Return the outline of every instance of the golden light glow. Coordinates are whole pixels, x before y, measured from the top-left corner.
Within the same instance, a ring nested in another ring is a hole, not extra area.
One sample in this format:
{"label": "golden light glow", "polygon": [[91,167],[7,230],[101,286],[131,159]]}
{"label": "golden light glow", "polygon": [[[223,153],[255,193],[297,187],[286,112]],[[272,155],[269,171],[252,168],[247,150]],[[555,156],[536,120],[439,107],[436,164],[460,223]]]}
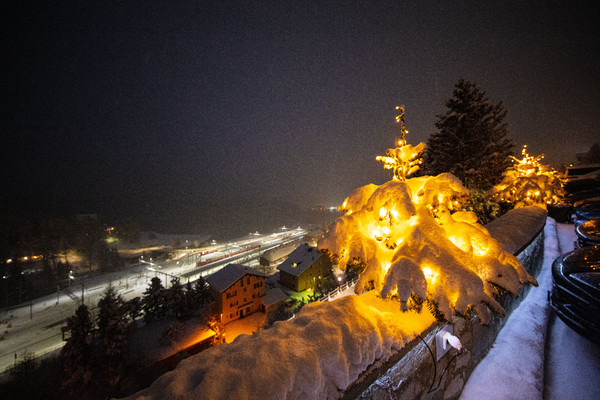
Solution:
{"label": "golden light glow", "polygon": [[374,229],[371,233],[373,238],[378,241],[380,241],[384,238],[383,237],[382,233],[380,229]]}
{"label": "golden light glow", "polygon": [[387,211],[385,207],[381,207],[379,213],[379,215],[380,219],[384,219],[387,215]]}
{"label": "golden light glow", "polygon": [[488,254],[489,249],[482,246],[478,243],[474,241],[473,243],[472,241],[472,246],[473,254],[477,255],[478,256],[483,256],[487,254]]}
{"label": "golden light glow", "polygon": [[493,198],[503,202],[514,203],[515,208],[532,205],[539,205],[545,208],[547,204],[557,203],[564,195],[563,184],[561,175],[556,171],[546,165],[541,164],[540,160],[545,156],[543,154],[536,157],[530,156],[527,152],[527,146],[525,145],[522,151],[522,160],[511,156],[515,164],[506,170],[502,182],[494,187],[494,193]]}
{"label": "golden light glow", "polygon": [[207,329],[202,329],[198,331],[195,335],[191,336],[188,340],[184,342],[180,345],[181,349],[186,349],[193,346],[194,345],[210,338],[216,334],[212,329],[211,329],[205,328]]}
{"label": "golden light glow", "polygon": [[425,149],[425,144],[421,143],[414,147],[406,142],[405,136],[409,132],[406,128],[404,119],[405,107],[402,105],[395,108],[401,112],[396,117],[396,122],[401,124],[401,138],[396,142],[397,147],[393,149],[388,149],[385,156],[377,156],[376,159],[384,164],[384,169],[393,169],[393,180],[405,181],[407,177],[418,170],[422,160],[420,156]]}
{"label": "golden light glow", "polygon": [[[421,162],[419,156],[426,146],[422,143],[415,147],[406,144],[403,106],[398,106],[397,122],[401,124],[401,138],[397,142],[399,147],[388,150],[385,156],[378,156],[376,160],[384,162],[384,168],[394,170],[393,179],[381,185],[369,184],[356,189],[341,205],[346,212],[317,244],[320,249],[327,249],[337,256],[338,268],[345,270],[350,260],[357,259],[366,265],[356,284],[357,293],[374,289],[375,294],[383,297],[396,296],[406,308],[419,308],[416,303],[411,305],[408,300],[415,297],[434,301],[448,320],[452,320],[455,312],[466,313],[468,305],[480,305],[502,311],[502,306],[494,299],[489,282],[500,286],[514,294],[518,293],[520,282],[536,282],[513,257],[504,251],[488,232],[477,223],[477,217],[473,211],[460,211],[469,193],[457,176],[447,173],[436,176],[407,177],[416,170]],[[499,279],[506,268],[513,268],[519,272],[510,279]],[[544,193],[543,188],[527,187],[531,197],[537,192]],[[483,322],[487,315],[480,315]],[[468,289],[460,289],[464,284]]]}
{"label": "golden light glow", "polygon": [[421,268],[426,279],[428,283],[429,284],[434,285],[436,282],[439,275],[439,273],[435,272],[431,267],[427,266],[422,266]]}
{"label": "golden light glow", "polygon": [[456,307],[456,304],[458,300],[459,295],[458,292],[452,292],[448,294],[449,303],[450,303],[452,307]]}
{"label": "golden light glow", "polygon": [[382,268],[384,276],[386,275],[388,271],[391,266],[391,263],[389,262],[385,262],[383,263],[382,264]]}

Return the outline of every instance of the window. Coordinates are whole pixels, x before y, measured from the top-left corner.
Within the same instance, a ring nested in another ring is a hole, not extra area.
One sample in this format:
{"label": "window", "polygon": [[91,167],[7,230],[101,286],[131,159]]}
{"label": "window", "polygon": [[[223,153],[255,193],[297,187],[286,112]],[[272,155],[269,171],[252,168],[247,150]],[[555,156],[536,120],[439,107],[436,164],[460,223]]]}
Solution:
{"label": "window", "polygon": [[248,277],[247,279],[247,283],[249,286],[250,282],[250,277]]}
{"label": "window", "polygon": [[240,281],[240,287],[244,287],[244,282],[243,277]]}

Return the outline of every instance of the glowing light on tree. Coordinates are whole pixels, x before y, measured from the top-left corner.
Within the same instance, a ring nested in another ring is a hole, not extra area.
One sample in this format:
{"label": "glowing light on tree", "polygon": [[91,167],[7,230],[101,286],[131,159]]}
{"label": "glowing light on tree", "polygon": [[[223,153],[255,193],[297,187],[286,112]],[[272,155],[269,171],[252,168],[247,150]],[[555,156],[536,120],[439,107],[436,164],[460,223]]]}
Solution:
{"label": "glowing light on tree", "polygon": [[[458,179],[450,173],[406,179],[416,165],[410,165],[417,157],[402,151],[407,145],[403,134],[398,148],[388,150],[387,157],[378,157],[384,164],[384,168],[394,170],[393,179],[382,185],[369,184],[355,189],[345,200],[340,210],[345,212],[318,244],[319,249],[326,249],[333,253],[341,270],[356,260],[365,264],[356,286],[357,293],[373,288],[384,298],[390,297],[399,299],[402,309],[419,308],[424,299],[452,322],[456,313],[465,314],[474,309],[484,324],[490,319],[490,308],[503,315],[504,309],[493,297],[499,286],[516,296],[522,283],[538,283],[524,269],[513,255],[504,251],[483,226],[477,223],[477,216],[471,211],[459,211],[470,193]],[[403,119],[404,108],[400,106],[401,113],[397,118],[405,135]]]}
{"label": "glowing light on tree", "polygon": [[544,207],[548,204],[556,203],[565,195],[559,173],[540,162],[544,156],[543,154],[536,157],[530,156],[527,152],[527,146],[525,145],[522,150],[522,158],[511,157],[515,163],[505,171],[503,179],[493,190],[493,198],[497,201],[510,203],[514,203],[516,208],[532,205],[536,205]]}
{"label": "glowing light on tree", "polygon": [[406,135],[408,131],[404,122],[405,105],[395,107],[400,113],[396,118],[396,122],[401,124],[401,136],[397,143],[398,148],[388,149],[385,156],[377,156],[375,160],[383,162],[384,168],[393,170],[393,180],[405,181],[407,177],[418,170],[422,161],[421,155],[425,149],[425,144],[421,143],[414,147],[406,142]]}

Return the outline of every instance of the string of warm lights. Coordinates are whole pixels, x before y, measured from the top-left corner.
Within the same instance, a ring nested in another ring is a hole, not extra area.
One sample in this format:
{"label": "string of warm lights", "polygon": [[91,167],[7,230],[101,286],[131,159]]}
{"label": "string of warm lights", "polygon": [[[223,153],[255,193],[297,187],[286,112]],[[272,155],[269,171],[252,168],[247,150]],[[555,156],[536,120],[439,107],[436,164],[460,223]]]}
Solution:
{"label": "string of warm lights", "polygon": [[526,272],[515,257],[505,251],[501,247],[477,221],[477,216],[471,211],[460,211],[469,192],[457,177],[449,173],[406,179],[410,174],[416,171],[421,163],[420,155],[426,147],[422,142],[416,148],[406,143],[406,128],[404,118],[404,106],[399,106],[396,121],[401,125],[401,135],[396,148],[387,150],[386,156],[378,156],[385,169],[394,169],[393,179],[381,185],[369,184],[355,189],[345,200],[339,210],[344,212],[318,244],[319,249],[326,249],[334,255],[339,268],[343,270],[357,260],[366,264],[356,284],[357,293],[373,289],[383,298],[396,298],[403,309],[418,309],[424,300],[430,300],[436,310],[451,322],[457,313],[464,316],[473,309],[484,324],[491,319],[491,309],[503,315],[504,309],[494,298],[498,286],[516,295],[522,283],[535,283],[535,279]]}
{"label": "string of warm lights", "polygon": [[406,143],[406,135],[408,131],[404,120],[405,106],[401,105],[396,107],[400,114],[395,117],[396,122],[401,124],[401,135],[397,142],[398,147],[386,150],[386,156],[377,156],[376,159],[384,164],[384,169],[393,169],[393,180],[401,181],[405,181],[408,176],[419,170],[422,160],[421,155],[425,149],[425,143],[420,143],[416,147]]}
{"label": "string of warm lights", "polygon": [[535,157],[528,154],[526,145],[524,145],[521,153],[522,157],[521,159],[511,156],[515,164],[505,171],[503,181],[494,187],[494,191],[493,198],[498,201],[516,204],[515,208],[532,205],[544,205],[559,202],[564,194],[562,181],[559,173],[548,166],[541,163],[544,156],[543,154]]}

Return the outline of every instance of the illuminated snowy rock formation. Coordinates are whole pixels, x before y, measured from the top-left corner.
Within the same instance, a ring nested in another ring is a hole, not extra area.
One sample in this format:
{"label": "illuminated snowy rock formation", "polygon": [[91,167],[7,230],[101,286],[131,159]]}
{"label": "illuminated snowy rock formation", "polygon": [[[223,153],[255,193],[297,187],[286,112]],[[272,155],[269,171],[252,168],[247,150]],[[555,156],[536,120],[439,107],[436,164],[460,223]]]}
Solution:
{"label": "illuminated snowy rock formation", "polygon": [[533,205],[538,205],[545,208],[547,204],[557,203],[564,195],[563,185],[559,178],[558,173],[546,165],[540,163],[543,155],[536,157],[530,156],[526,150],[526,145],[522,151],[523,159],[512,158],[516,164],[506,170],[502,181],[493,188],[494,193],[493,198],[497,201],[512,203],[518,208]]}

